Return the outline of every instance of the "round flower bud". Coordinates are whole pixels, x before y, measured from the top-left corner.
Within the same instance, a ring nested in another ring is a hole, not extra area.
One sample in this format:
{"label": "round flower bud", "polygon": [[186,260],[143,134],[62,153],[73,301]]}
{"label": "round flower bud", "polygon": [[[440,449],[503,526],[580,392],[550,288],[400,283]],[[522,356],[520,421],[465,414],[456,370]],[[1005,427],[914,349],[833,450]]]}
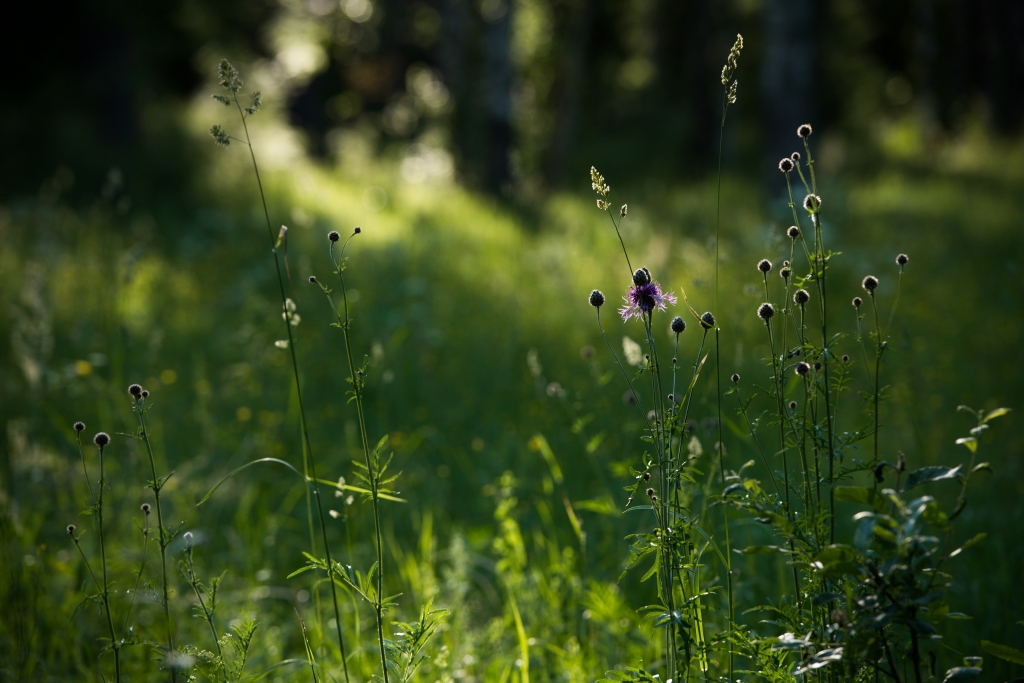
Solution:
{"label": "round flower bud", "polygon": [[766,274],[772,270],[772,264],[768,259],[763,259],[758,262],[757,267],[760,272]]}
{"label": "round flower bud", "polygon": [[796,401],[790,401],[788,405],[791,411],[792,410],[796,410],[796,409],[798,405]]}
{"label": "round flower bud", "polygon": [[791,158],[786,157],[779,161],[778,166],[779,170],[784,173],[788,173],[792,171],[794,167],[794,164]]}
{"label": "round flower bud", "polygon": [[787,236],[791,238],[791,239],[795,239],[799,237],[800,231],[798,227],[794,225],[789,227],[786,232]]}
{"label": "round flower bud", "polygon": [[809,212],[814,213],[819,209],[822,203],[820,196],[812,194],[808,194],[803,201],[803,207]]}
{"label": "round flower bud", "polygon": [[190,531],[188,531],[183,534],[183,539],[187,545],[191,546],[193,539],[193,533]]}
{"label": "round flower bud", "polygon": [[802,138],[808,138],[812,133],[812,126],[809,124],[803,124],[798,127],[797,131],[797,135]]}
{"label": "round flower bud", "polygon": [[141,397],[144,399],[148,398],[148,397],[150,393],[149,391],[144,389],[142,392]]}
{"label": "round flower bud", "polygon": [[715,327],[716,320],[714,315],[709,311],[701,315],[700,321],[703,328],[709,330]]}
{"label": "round flower bud", "polygon": [[862,305],[863,301],[860,297],[854,297],[852,301],[852,305],[857,308],[858,308]]}
{"label": "round flower bud", "polygon": [[147,515],[149,515],[151,509],[150,504],[144,502],[141,506],[141,510]]}
{"label": "round flower bud", "polygon": [[822,368],[822,363],[820,362],[815,362],[813,367],[815,371],[820,371]]}
{"label": "round flower bud", "polygon": [[679,316],[677,316],[672,319],[670,326],[672,332],[679,334],[686,330],[686,324],[683,318]]}
{"label": "round flower bud", "polygon": [[801,159],[801,155],[800,153],[796,151],[792,153],[790,157],[794,163],[799,162]]}
{"label": "round flower bud", "polygon": [[800,376],[806,376],[810,371],[810,366],[808,363],[801,361],[796,364],[795,369],[796,374]]}
{"label": "round flower bud", "polygon": [[75,422],[73,426],[76,432],[81,432],[85,430],[86,426],[83,422],[79,421]]}
{"label": "round flower bud", "polygon": [[605,297],[600,290],[595,289],[591,293],[589,297],[589,303],[597,309],[605,303]]}
{"label": "round flower bud", "polygon": [[360,234],[362,231],[360,226],[356,226],[353,231],[353,234]]}
{"label": "round flower bud", "polygon": [[650,482],[651,476],[649,472],[645,472],[643,476],[643,480],[646,482]]}
{"label": "round flower bud", "polygon": [[635,286],[642,286],[651,283],[651,277],[649,271],[645,267],[636,270],[633,275],[633,281]]}
{"label": "round flower bud", "polygon": [[67,527],[67,533],[71,536],[73,536],[77,527],[73,524],[69,524]]}
{"label": "round flower bud", "polygon": [[844,363],[848,363],[850,359],[849,355],[845,354],[842,356],[842,360]]}
{"label": "round flower bud", "polygon": [[335,243],[340,240],[340,234],[336,231],[330,231],[328,234],[328,238],[330,242]]}
{"label": "round flower bud", "polygon": [[866,291],[870,293],[874,292],[878,288],[879,282],[877,278],[869,275],[864,278],[862,282],[862,288]]}
{"label": "round flower bud", "polygon": [[809,301],[810,295],[805,289],[801,289],[794,293],[793,299],[796,304],[803,306]]}
{"label": "round flower bud", "polygon": [[655,494],[655,492],[653,488],[647,488],[646,491],[646,495],[649,497],[653,498]]}
{"label": "round flower bud", "polygon": [[99,432],[94,436],[93,440],[95,444],[101,448],[105,447],[110,442],[110,438],[108,434],[104,432]]}
{"label": "round flower bud", "polygon": [[732,382],[737,384],[740,380],[740,376],[738,373],[734,373],[731,377]]}
{"label": "round flower bud", "polygon": [[769,303],[763,303],[758,309],[757,313],[759,317],[763,320],[767,321],[774,316],[775,311],[773,306]]}
{"label": "round flower bud", "polygon": [[140,384],[133,384],[129,386],[128,391],[129,394],[137,399],[140,398],[143,390]]}
{"label": "round flower bud", "polygon": [[896,263],[902,267],[906,265],[909,261],[909,257],[905,254],[901,253],[896,258]]}
{"label": "round flower bud", "polygon": [[780,271],[780,275],[784,280],[788,280],[790,276],[792,271],[789,267],[783,267]]}
{"label": "round flower bud", "polygon": [[317,281],[316,277],[314,275],[310,275],[308,279],[309,282],[315,284]]}

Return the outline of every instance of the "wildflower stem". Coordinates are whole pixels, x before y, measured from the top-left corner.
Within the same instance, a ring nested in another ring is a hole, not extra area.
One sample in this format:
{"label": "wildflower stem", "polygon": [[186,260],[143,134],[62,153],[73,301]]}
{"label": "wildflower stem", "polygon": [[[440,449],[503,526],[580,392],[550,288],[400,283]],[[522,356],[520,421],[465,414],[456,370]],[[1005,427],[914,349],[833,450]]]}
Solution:
{"label": "wildflower stem", "polygon": [[633,271],[631,264],[620,230],[621,219],[617,224],[610,209],[607,209],[606,212],[612,222],[627,262],[630,276],[632,277]]}
{"label": "wildflower stem", "polygon": [[76,436],[86,482],[89,492],[90,498],[96,498],[92,488],[88,470],[81,439],[81,430],[76,429]]}
{"label": "wildflower stem", "polygon": [[143,547],[142,560],[139,565],[134,586],[132,590],[132,595],[122,628],[122,640],[124,638],[128,628],[128,624],[132,613],[140,582],[146,565],[149,536],[149,518],[147,513],[143,513],[144,523],[143,529],[144,543]]}
{"label": "wildflower stem", "polygon": [[873,400],[874,402],[874,431],[873,435],[874,449],[874,460],[877,464],[879,456],[879,408],[880,386],[880,364],[884,346],[884,342],[881,335],[881,331],[879,324],[876,299],[873,290],[869,292],[871,299],[875,323],[876,333],[875,383]]}
{"label": "wildflower stem", "polygon": [[214,641],[221,664],[222,673],[227,680],[227,672],[220,641],[214,621],[212,612],[207,606],[202,594],[199,582],[195,572],[192,544],[188,543],[186,547],[186,558],[189,577],[189,582],[194,591],[209,627]]}
{"label": "wildflower stem", "polygon": [[103,518],[103,492],[105,485],[104,454],[104,448],[101,444],[99,448],[100,478],[97,499],[97,509],[99,541],[101,556],[102,590],[102,594],[111,640],[111,646],[114,652],[115,670],[115,681],[120,681],[120,646],[115,632],[109,599],[109,585],[107,573],[107,564],[105,552],[105,538]]}

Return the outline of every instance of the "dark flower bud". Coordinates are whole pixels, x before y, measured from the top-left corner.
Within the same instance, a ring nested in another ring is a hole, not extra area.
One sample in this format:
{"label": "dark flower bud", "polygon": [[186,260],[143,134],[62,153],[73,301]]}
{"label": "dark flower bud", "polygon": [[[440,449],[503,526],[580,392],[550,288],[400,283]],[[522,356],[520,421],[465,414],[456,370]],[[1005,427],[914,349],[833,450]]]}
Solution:
{"label": "dark flower bud", "polygon": [[645,472],[643,476],[643,478],[645,482],[649,482],[651,478],[651,476],[649,472]]}
{"label": "dark flower bud", "polygon": [[849,355],[845,354],[842,356],[842,360],[844,363],[848,363],[850,359]]}
{"label": "dark flower bud", "polygon": [[815,371],[820,371],[822,368],[822,363],[820,362],[815,362],[813,367]]}
{"label": "dark flower bud", "polygon": [[795,369],[796,374],[800,376],[806,376],[810,371],[810,366],[808,363],[801,361],[796,364]]}
{"label": "dark flower bud", "polygon": [[143,390],[140,384],[131,384],[128,389],[128,393],[137,399],[140,398]]}
{"label": "dark flower bud", "polygon": [[780,275],[784,280],[788,280],[790,276],[792,271],[789,267],[783,267],[780,271]]}
{"label": "dark flower bud", "polygon": [[308,279],[310,283],[316,284],[317,280],[315,276],[311,275]]}
{"label": "dark flower bud", "polygon": [[105,447],[110,442],[110,438],[108,434],[104,432],[99,432],[94,436],[93,440],[95,444],[101,448]]}
{"label": "dark flower bud", "polygon": [[879,463],[873,468],[873,472],[876,482],[880,483],[884,481],[884,468],[886,463]]}
{"label": "dark flower bud", "polygon": [[757,313],[759,317],[763,320],[767,321],[774,316],[775,311],[773,306],[769,303],[763,303],[758,309]]}
{"label": "dark flower bud", "polygon": [[67,527],[67,533],[71,536],[73,536],[77,527],[73,524],[69,524]]}
{"label": "dark flower bud", "polygon": [[143,390],[141,396],[144,399],[148,398],[148,397],[150,393],[148,390]]}
{"label": "dark flower bud", "polygon": [[797,131],[797,135],[802,138],[808,138],[812,133],[812,126],[809,124],[803,124],[798,127]]}
{"label": "dark flower bud", "polygon": [[812,194],[808,194],[803,201],[803,206],[808,212],[815,213],[819,209],[822,203],[820,196]]}
{"label": "dark flower bud", "polygon": [[700,321],[703,328],[709,330],[715,327],[715,316],[709,311],[701,315]]}
{"label": "dark flower bud", "polygon": [[79,421],[75,422],[73,426],[76,432],[81,432],[85,430],[86,426],[83,422]]}
{"label": "dark flower bud", "polygon": [[670,326],[671,330],[676,334],[682,333],[686,328],[686,324],[683,318],[679,316],[677,316],[672,319]]}
{"label": "dark flower bud", "polygon": [[897,465],[896,470],[899,472],[904,472],[906,469],[906,457],[902,451],[898,451],[897,456]]}
{"label": "dark flower bud", "polygon": [[766,274],[772,270],[772,264],[768,259],[763,259],[758,262],[757,267],[760,272]]}
{"label": "dark flower bud", "polygon": [[878,288],[879,282],[877,278],[873,276],[869,275],[864,278],[862,282],[862,288],[866,291],[870,293],[874,292]]}
{"label": "dark flower bud", "polygon": [[799,162],[801,159],[801,155],[800,153],[795,151],[791,154],[790,158],[791,158],[793,162]]}
{"label": "dark flower bud", "polygon": [[667,398],[670,403],[674,402],[674,398],[675,399],[674,395],[670,393],[671,394],[668,394]]}
{"label": "dark flower bud", "polygon": [[798,405],[796,401],[790,401],[788,405],[791,411],[795,411]]}
{"label": "dark flower bud", "polygon": [[589,304],[597,308],[601,307],[605,302],[605,297],[601,291],[596,289],[591,292],[589,299]]}
{"label": "dark flower bud", "polygon": [[857,308],[861,306],[863,302],[861,298],[859,297],[854,297],[852,301],[852,305]]}
{"label": "dark flower bud", "polygon": [[151,509],[150,504],[146,503],[141,504],[141,510],[145,513],[143,514],[149,515]]}
{"label": "dark flower bud", "polygon": [[896,263],[902,267],[906,265],[909,261],[909,257],[905,254],[901,253],[896,258]]}
{"label": "dark flower bud", "polygon": [[635,271],[633,275],[633,281],[635,286],[642,286],[651,283],[651,277],[649,271],[645,268],[640,268]]}
{"label": "dark flower bud", "polygon": [[787,230],[786,235],[792,239],[798,238],[800,234],[800,229],[796,226],[790,226]]}
{"label": "dark flower bud", "polygon": [[356,226],[353,231],[353,234],[360,234],[361,232],[362,231],[360,226]]}
{"label": "dark flower bud", "polygon": [[793,299],[798,305],[803,306],[808,302],[810,297],[808,292],[804,289],[800,289],[795,292]]}
{"label": "dark flower bud", "polygon": [[651,499],[652,503],[657,503],[658,499],[657,495],[651,495]]}
{"label": "dark flower bud", "polygon": [[794,164],[791,158],[786,157],[779,161],[778,166],[779,170],[784,173],[788,173],[792,171],[794,167]]}
{"label": "dark flower bud", "polygon": [[654,497],[655,493],[654,489],[652,488],[647,488],[646,491],[646,495],[652,498]]}
{"label": "dark flower bud", "polygon": [[740,376],[738,373],[734,373],[731,377],[732,382],[737,384],[740,380]]}
{"label": "dark flower bud", "polygon": [[335,243],[340,240],[340,234],[336,231],[330,231],[328,235],[329,242]]}
{"label": "dark flower bud", "polygon": [[183,534],[183,539],[186,545],[187,546],[191,547],[194,537],[192,531],[188,531]]}

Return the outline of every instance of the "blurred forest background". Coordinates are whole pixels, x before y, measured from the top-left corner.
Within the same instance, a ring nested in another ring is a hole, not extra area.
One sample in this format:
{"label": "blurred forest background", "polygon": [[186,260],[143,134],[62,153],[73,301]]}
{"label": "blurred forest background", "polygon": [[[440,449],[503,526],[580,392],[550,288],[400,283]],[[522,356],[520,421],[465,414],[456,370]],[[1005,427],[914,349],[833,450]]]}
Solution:
{"label": "blurred forest background", "polygon": [[[836,261],[839,301],[855,296],[862,275],[876,273],[891,296],[897,252],[911,254],[888,364],[887,436],[916,466],[965,460],[952,442],[972,426],[955,406],[1020,408],[1024,397],[1024,271],[1024,3],[1013,0],[208,0],[148,3],[20,3],[6,23],[0,115],[0,517],[4,614],[0,656],[34,679],[96,672],[88,651],[59,645],[99,622],[74,610],[82,581],[63,529],[87,504],[71,422],[114,433],[133,431],[125,386],[138,380],[154,393],[153,427],[164,469],[174,469],[172,514],[210,545],[201,561],[237,589],[232,601],[292,618],[289,606],[300,587],[284,578],[301,563],[305,525],[300,486],[257,471],[196,511],[193,504],[223,473],[254,456],[300,457],[298,423],[272,277],[254,182],[239,145],[217,149],[206,130],[237,123],[214,100],[217,61],[227,56],[267,103],[250,127],[266,179],[272,221],[290,225],[291,295],[303,319],[297,337],[312,415],[311,436],[333,479],[349,476],[357,435],[343,392],[345,372],[325,303],[304,279],[329,273],[325,232],[364,226],[350,250],[357,339],[370,357],[371,434],[390,434],[407,504],[392,514],[390,536],[415,549],[395,556],[405,592],[463,609],[465,623],[510,624],[495,582],[495,507],[514,496],[530,559],[554,571],[562,552],[589,614],[599,584],[628,609],[643,604],[635,577],[615,584],[626,554],[622,488],[640,453],[640,421],[628,410],[585,298],[597,286],[615,303],[624,286],[614,233],[594,208],[587,170],[595,164],[630,211],[624,237],[667,288],[684,287],[696,308],[710,308],[721,67],[737,33],[744,34],[737,105],[730,110],[724,148],[723,279],[724,370],[765,377],[766,344],[754,311],[760,300],[757,258],[783,259],[789,214],[777,159],[797,149],[796,125],[811,121]],[[1024,561],[1024,471],[1017,411],[984,440],[996,475],[979,478],[959,534],[989,533],[958,568],[952,608],[975,619],[948,642],[951,660],[979,652],[980,638],[1024,647],[1019,581]],[[114,439],[120,522],[130,535],[145,475],[135,444]],[[450,648],[467,680],[493,680],[485,656],[511,637],[496,626]],[[520,607],[529,626],[557,641],[565,620],[544,615],[543,591],[523,569]],[[739,597],[760,595],[776,575],[744,557]],[[302,651],[294,624],[277,626],[267,658]],[[713,444],[713,383],[701,386],[701,439]],[[365,529],[368,513],[341,500],[339,519]],[[737,465],[755,456],[739,430],[729,434]],[[1021,671],[989,657],[985,672],[1005,681]],[[561,510],[572,503],[590,534],[581,538]],[[641,336],[608,317],[609,337]],[[638,624],[609,618],[609,639]],[[696,353],[696,334],[680,356]]]}

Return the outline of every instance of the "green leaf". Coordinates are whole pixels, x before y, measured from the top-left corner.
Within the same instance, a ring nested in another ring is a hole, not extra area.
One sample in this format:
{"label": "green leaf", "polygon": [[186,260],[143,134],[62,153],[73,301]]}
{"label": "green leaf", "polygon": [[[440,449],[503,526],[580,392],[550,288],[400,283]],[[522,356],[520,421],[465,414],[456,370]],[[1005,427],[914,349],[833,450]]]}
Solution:
{"label": "green leaf", "polygon": [[977,439],[972,436],[968,437],[964,437],[957,439],[955,443],[958,445],[963,445],[969,449],[972,453],[977,451]]}
{"label": "green leaf", "polygon": [[886,499],[874,489],[866,487],[844,486],[837,486],[835,489],[835,499],[842,501],[871,505],[878,512],[884,511],[886,504]]}
{"label": "green leaf", "polygon": [[995,418],[1000,417],[1006,415],[1011,412],[1010,408],[1001,407],[991,411],[982,418],[982,422],[986,423]]}
{"label": "green leaf", "polygon": [[943,683],[971,683],[982,672],[982,668],[972,667],[955,667],[948,670],[943,680]]}
{"label": "green leaf", "polygon": [[902,487],[902,491],[908,491],[925,483],[944,480],[955,479],[959,477],[962,466],[959,465],[954,468],[939,466],[931,466],[922,468],[908,474],[906,481]]}
{"label": "green leaf", "polygon": [[983,640],[981,641],[982,647],[986,652],[1006,661],[1021,665],[1024,665],[1024,652],[1011,647]]}
{"label": "green leaf", "polygon": [[951,558],[957,556],[963,551],[974,545],[984,539],[987,535],[984,531],[976,535],[963,544],[961,547],[951,552],[949,556]]}
{"label": "green leaf", "polygon": [[196,506],[200,506],[207,501],[218,488],[229,479],[239,472],[257,464],[264,463],[276,463],[284,466],[299,476],[308,486],[312,487],[312,483],[308,481],[306,477],[288,462],[275,458],[262,458],[245,464],[237,468],[226,475],[212,487]]}

